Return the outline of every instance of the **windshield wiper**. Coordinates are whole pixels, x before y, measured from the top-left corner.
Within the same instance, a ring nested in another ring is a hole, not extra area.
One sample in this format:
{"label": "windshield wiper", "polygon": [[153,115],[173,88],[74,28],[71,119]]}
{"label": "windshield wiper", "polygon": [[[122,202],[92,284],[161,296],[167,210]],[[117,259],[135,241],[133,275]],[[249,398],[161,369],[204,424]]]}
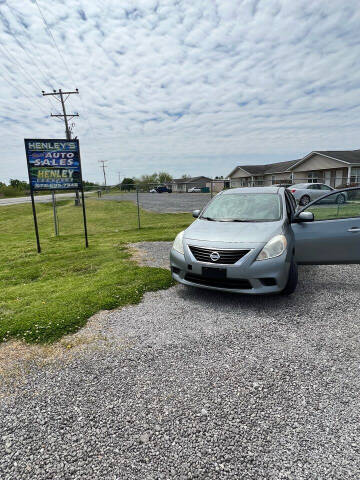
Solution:
{"label": "windshield wiper", "polygon": [[202,216],[199,218],[204,219],[210,221],[215,221],[215,219],[210,217]]}

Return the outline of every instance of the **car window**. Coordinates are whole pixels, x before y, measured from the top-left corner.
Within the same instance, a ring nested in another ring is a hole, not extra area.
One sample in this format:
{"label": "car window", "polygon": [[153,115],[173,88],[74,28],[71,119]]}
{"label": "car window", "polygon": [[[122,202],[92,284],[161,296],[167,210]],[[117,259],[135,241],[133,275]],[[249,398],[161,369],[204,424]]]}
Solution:
{"label": "car window", "polygon": [[324,220],[328,220],[344,218],[349,218],[360,217],[360,188],[352,190],[338,191],[327,196],[317,201],[305,209],[305,211],[313,212],[315,221]]}
{"label": "car window", "polygon": [[321,183],[320,188],[321,190],[326,191],[331,191],[332,189],[332,188],[326,185],[322,184]]}
{"label": "car window", "polygon": [[320,185],[318,184],[312,184],[310,185],[306,188],[313,190],[318,190],[320,189]]}
{"label": "car window", "polygon": [[229,194],[224,194],[215,198],[204,210],[201,217],[207,217],[214,220],[223,221],[229,221],[233,220],[244,221],[275,221],[280,220],[282,215],[281,204],[281,199],[279,195],[275,193],[268,194],[264,193],[233,193]]}

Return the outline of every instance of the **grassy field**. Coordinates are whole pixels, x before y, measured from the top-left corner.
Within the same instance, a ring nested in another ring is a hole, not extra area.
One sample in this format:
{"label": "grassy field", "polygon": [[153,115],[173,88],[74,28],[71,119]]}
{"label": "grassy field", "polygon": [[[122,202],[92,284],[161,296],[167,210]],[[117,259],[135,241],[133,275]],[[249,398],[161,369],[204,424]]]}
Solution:
{"label": "grassy field", "polygon": [[84,325],[89,317],[100,310],[113,308],[140,301],[144,292],[169,287],[172,283],[170,274],[167,270],[137,266],[131,259],[125,246],[127,242],[166,240],[172,240],[178,232],[190,224],[192,219],[191,214],[159,214],[142,211],[142,230],[137,229],[136,206],[131,203],[110,201],[104,202],[90,197],[87,201],[87,210],[90,248],[85,249],[84,244],[81,208],[74,206],[73,200],[59,202],[58,214],[60,225],[60,237],[53,236],[52,204],[39,204],[37,208],[42,250],[40,255],[36,253],[32,214],[30,205],[15,205],[0,208],[0,341],[17,338],[32,342],[51,342],[70,332],[74,332]]}
{"label": "grassy field", "polygon": [[350,218],[359,216],[360,206],[358,202],[351,201],[344,204],[339,205],[333,204],[328,205],[324,204],[320,206],[312,206],[307,209],[307,211],[312,212],[315,220],[324,220],[340,218]]}

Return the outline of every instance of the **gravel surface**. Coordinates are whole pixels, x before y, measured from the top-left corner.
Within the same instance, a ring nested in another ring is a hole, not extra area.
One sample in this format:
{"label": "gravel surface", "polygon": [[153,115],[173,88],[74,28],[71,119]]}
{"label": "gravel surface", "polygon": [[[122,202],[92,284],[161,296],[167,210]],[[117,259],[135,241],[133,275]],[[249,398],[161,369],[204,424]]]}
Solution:
{"label": "gravel surface", "polygon": [[[208,203],[211,199],[210,194],[198,193],[170,193],[172,194],[165,193],[159,194],[143,193],[139,193],[139,202],[141,207],[146,210],[164,213],[190,212],[196,209],[200,209]],[[130,201],[136,203],[136,193],[127,193],[129,194],[109,195],[103,195],[102,200]]]}
{"label": "gravel surface", "polygon": [[[301,267],[299,288],[291,298],[273,297],[247,297],[176,286],[168,290],[146,294],[141,304],[105,314],[98,330],[104,340],[67,361],[61,360],[42,368],[32,368],[16,393],[0,401],[0,480],[75,479],[223,479],[277,480],[281,479],[336,480],[359,479],[360,464],[359,419],[359,266],[329,267]],[[165,245],[141,245],[155,258],[161,250],[167,255]]]}
{"label": "gravel surface", "polygon": [[129,245],[135,252],[135,258],[141,265],[164,268],[170,269],[170,258],[169,260],[170,250],[173,242],[163,242],[141,242],[130,244]]}

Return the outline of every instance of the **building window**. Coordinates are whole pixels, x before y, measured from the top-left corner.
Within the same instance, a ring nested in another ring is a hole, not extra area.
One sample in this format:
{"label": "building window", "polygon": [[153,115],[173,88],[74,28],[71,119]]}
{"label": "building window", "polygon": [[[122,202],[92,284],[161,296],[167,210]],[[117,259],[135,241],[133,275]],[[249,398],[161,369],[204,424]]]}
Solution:
{"label": "building window", "polygon": [[311,183],[318,183],[319,181],[319,176],[318,172],[314,171],[310,171],[312,172],[308,172],[308,182]]}
{"label": "building window", "polygon": [[276,184],[276,179],[275,175],[272,175],[271,179],[272,183],[272,185]]}
{"label": "building window", "polygon": [[351,170],[351,184],[356,183],[360,183],[360,167],[353,167]]}

